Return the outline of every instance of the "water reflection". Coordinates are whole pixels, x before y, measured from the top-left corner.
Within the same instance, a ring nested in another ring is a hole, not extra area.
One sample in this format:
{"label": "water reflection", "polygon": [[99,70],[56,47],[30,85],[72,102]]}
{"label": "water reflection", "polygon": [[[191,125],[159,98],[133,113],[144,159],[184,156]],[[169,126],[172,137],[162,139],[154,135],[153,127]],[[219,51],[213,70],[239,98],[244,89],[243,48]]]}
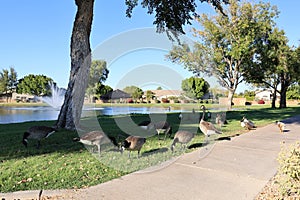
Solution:
{"label": "water reflection", "polygon": [[[56,120],[59,114],[59,110],[46,106],[40,106],[38,107],[0,107],[0,124],[15,123],[30,121]],[[104,107],[98,108],[92,107],[90,108],[86,107],[83,109],[82,116],[85,117],[97,115],[118,115],[134,113],[145,114],[154,113],[177,112],[181,112],[180,108],[172,109],[170,112],[168,108],[160,107],[143,107],[121,106],[114,106],[112,107]]]}
{"label": "water reflection", "polygon": [[23,122],[30,121],[35,121],[52,120],[57,119],[57,118],[59,111],[54,109],[51,107],[1,107],[0,110],[0,124],[13,123]]}

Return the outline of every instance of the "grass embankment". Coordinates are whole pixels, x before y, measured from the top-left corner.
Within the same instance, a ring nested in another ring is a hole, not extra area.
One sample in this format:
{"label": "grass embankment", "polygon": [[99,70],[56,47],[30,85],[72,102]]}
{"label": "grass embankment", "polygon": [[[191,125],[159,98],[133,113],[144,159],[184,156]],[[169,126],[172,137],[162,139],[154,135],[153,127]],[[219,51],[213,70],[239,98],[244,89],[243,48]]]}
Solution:
{"label": "grass embankment", "polygon": [[[28,122],[24,123],[0,125],[0,135],[1,139],[0,152],[0,192],[7,192],[23,190],[42,189],[82,188],[101,183],[121,176],[125,174],[157,164],[183,153],[180,149],[178,145],[173,155],[169,149],[172,139],[160,140],[155,136],[147,138],[147,142],[142,149],[142,157],[138,159],[136,157],[137,153],[133,151],[129,159],[126,152],[122,155],[113,148],[102,153],[100,158],[91,154],[82,144],[73,142],[72,139],[78,136],[76,132],[61,130],[42,141],[40,150],[35,148],[36,141],[30,141],[29,146],[27,149],[21,143],[23,132],[29,127],[35,125],[53,125],[54,121],[42,121],[40,122]],[[222,128],[224,133],[221,137],[231,136],[245,132],[240,126],[240,120],[244,114],[259,126],[263,126],[272,122],[293,116],[300,113],[300,107],[281,109],[271,109],[264,107],[257,107],[253,106],[243,110],[227,112],[227,117],[229,124]],[[185,114],[182,122],[178,118],[178,113],[168,113],[166,117],[173,127],[173,135],[179,128],[196,132],[197,130],[197,135],[191,143],[189,151],[193,150],[193,148],[201,148],[204,137],[198,129],[198,122],[191,113]],[[119,138],[125,138],[126,134],[120,129],[120,121],[132,120],[136,123],[149,119],[149,115],[140,115],[136,114],[131,116],[98,116],[101,128],[109,135]]]}

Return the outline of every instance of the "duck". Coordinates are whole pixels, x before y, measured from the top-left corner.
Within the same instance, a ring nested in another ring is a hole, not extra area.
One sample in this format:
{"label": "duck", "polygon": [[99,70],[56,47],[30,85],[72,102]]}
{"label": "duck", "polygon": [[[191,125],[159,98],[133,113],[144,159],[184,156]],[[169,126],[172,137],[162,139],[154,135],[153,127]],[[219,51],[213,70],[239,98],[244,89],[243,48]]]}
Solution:
{"label": "duck", "polygon": [[118,145],[115,138],[110,136],[109,138],[104,132],[100,131],[90,131],[92,132],[88,132],[79,137],[73,138],[73,141],[77,142],[77,141],[83,144],[91,146],[97,146],[99,155],[101,154],[101,144],[104,144],[111,143],[115,146],[119,146]]}
{"label": "duck", "polygon": [[280,133],[284,133],[285,129],[285,123],[284,123],[280,121],[277,121],[275,122],[279,128],[280,132]]}
{"label": "duck", "polygon": [[24,132],[22,142],[27,149],[28,143],[28,139],[33,139],[37,140],[37,149],[41,148],[40,147],[40,141],[43,139],[47,138],[55,132],[57,132],[57,129],[53,127],[45,126],[33,126],[29,128],[28,129],[28,130]]}
{"label": "duck", "polygon": [[121,145],[121,154],[125,151],[123,150],[127,150],[129,151],[128,156],[130,159],[130,152],[133,151],[138,151],[138,158],[140,157],[140,153],[141,149],[145,143],[147,139],[139,136],[130,136],[126,138]]}
{"label": "duck", "polygon": [[174,148],[176,144],[176,143],[180,143],[182,147],[183,144],[185,149],[186,147],[186,145],[194,138],[195,134],[188,131],[181,130],[176,132],[172,143],[170,148],[172,152],[174,152]]}
{"label": "duck", "polygon": [[205,112],[206,109],[204,105],[201,105],[200,110],[201,108],[203,112],[202,115],[199,125],[199,127],[202,132],[205,136],[205,140],[207,144],[208,140],[208,136],[209,137],[212,135],[218,134],[222,134],[222,132],[217,129],[211,122],[208,122],[204,120]]}
{"label": "duck", "polygon": [[256,128],[256,125],[252,121],[247,119],[244,115],[242,119],[240,122],[241,122],[241,126],[248,129],[249,130],[254,129],[252,128]]}

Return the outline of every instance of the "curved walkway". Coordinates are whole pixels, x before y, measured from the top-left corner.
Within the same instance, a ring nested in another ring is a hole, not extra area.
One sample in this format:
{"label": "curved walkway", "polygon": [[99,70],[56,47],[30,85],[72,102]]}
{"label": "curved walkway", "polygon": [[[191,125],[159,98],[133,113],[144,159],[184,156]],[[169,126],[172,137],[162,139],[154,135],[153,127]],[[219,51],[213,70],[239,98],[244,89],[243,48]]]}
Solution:
{"label": "curved walkway", "polygon": [[[42,196],[46,199],[77,199],[124,200],[137,200],[141,199],[150,200],[170,200],[184,199],[195,200],[206,200],[210,199],[219,200],[239,200],[254,199],[271,178],[275,175],[278,165],[276,160],[282,143],[290,144],[300,139],[300,115],[286,120],[287,130],[284,134],[280,134],[277,126],[273,124],[257,129],[233,138],[229,141],[221,141],[216,143],[209,154],[203,157],[203,148],[191,153],[186,154],[167,166],[158,170],[152,170],[133,173],[111,181],[85,189],[77,190],[62,190],[44,191]],[[0,198],[7,200],[10,199],[38,199],[39,191],[24,191],[5,194],[0,194]]]}

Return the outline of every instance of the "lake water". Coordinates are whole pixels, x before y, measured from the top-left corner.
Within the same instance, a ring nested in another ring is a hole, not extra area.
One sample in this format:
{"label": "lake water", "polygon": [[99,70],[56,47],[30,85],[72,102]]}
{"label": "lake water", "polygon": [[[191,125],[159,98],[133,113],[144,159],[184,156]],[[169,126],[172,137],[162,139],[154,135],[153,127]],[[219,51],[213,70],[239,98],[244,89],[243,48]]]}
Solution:
{"label": "lake water", "polygon": [[[51,107],[45,106],[41,106],[39,107],[0,107],[0,124],[15,123],[30,121],[56,120],[60,110],[56,110]],[[122,106],[116,106],[112,107],[90,108],[84,108],[83,114],[84,116],[95,115],[95,111],[97,115],[117,115],[135,113],[147,114],[152,113],[180,112],[180,109],[176,110],[173,109],[169,110],[163,107],[144,107]]]}

